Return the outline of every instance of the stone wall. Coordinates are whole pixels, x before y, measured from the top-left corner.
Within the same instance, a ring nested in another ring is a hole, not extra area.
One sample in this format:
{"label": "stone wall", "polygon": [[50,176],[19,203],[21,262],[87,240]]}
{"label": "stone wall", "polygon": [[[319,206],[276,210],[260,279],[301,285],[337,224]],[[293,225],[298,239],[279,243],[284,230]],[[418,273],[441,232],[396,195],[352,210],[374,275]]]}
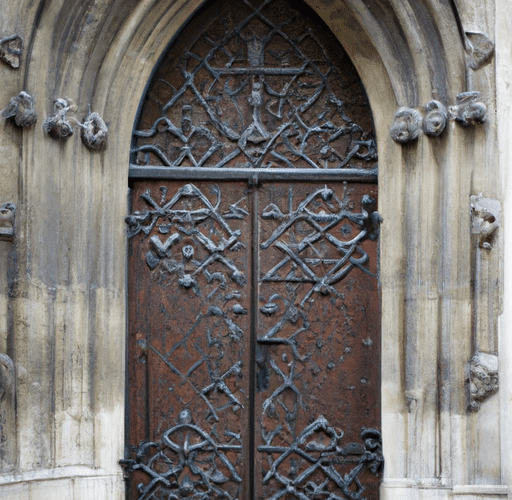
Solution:
{"label": "stone wall", "polygon": [[[470,1],[412,0],[308,0],[345,47],[359,71],[370,100],[375,121],[380,161],[379,210],[384,219],[381,238],[383,443],[386,462],[383,498],[505,498],[512,483],[511,438],[512,364],[510,278],[512,257],[507,217],[511,210],[508,164],[512,155],[509,137],[512,120],[509,87],[512,60],[507,0]],[[23,94],[9,111],[9,100],[25,90],[34,100],[37,123],[32,113],[5,118],[0,125],[0,204],[14,203],[14,235],[10,230],[11,207],[0,210],[0,471],[0,497],[8,499],[123,499],[122,473],[117,461],[124,455],[126,250],[124,219],[127,212],[127,178],[131,132],[138,104],[154,65],[175,33],[201,2],[197,0],[4,0],[0,13],[2,48],[0,106],[8,116],[30,105]],[[432,99],[447,107],[447,128],[436,138],[423,131],[411,142],[395,142],[389,134],[399,107],[415,110],[397,117],[399,131],[406,115],[426,120]],[[91,121],[90,112],[96,112],[108,128],[105,144],[81,139],[81,130]],[[481,105],[467,110],[458,94],[479,90],[473,102],[486,104],[486,118],[482,124]],[[498,389],[493,381],[499,365]]]}

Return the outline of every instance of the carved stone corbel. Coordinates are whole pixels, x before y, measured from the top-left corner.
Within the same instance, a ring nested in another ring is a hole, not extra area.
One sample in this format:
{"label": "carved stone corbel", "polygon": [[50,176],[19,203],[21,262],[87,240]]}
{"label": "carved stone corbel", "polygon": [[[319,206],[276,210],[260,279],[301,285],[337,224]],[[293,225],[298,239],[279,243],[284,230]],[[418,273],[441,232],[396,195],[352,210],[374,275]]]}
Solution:
{"label": "carved stone corbel", "polygon": [[35,108],[35,102],[32,96],[25,91],[21,91],[18,95],[11,98],[9,103],[1,112],[2,116],[7,119],[11,118],[18,127],[26,127],[34,124],[37,120],[37,114]]}
{"label": "carved stone corbel", "polygon": [[14,34],[14,35],[7,36],[0,39],[0,60],[7,64],[14,69],[19,68],[22,51],[23,47],[23,43],[22,38],[18,35]]}
{"label": "carved stone corbel", "polygon": [[471,55],[470,66],[473,70],[477,70],[490,61],[494,53],[494,44],[485,33],[477,32],[465,32],[467,39],[467,45]]}
{"label": "carved stone corbel", "polygon": [[472,234],[479,234],[479,246],[487,250],[491,250],[495,234],[501,223],[501,203],[497,200],[484,198],[481,192],[478,196],[471,196],[472,224]]}
{"label": "carved stone corbel", "polygon": [[485,198],[481,193],[477,196],[471,196],[471,232],[473,236],[473,336],[474,355],[468,363],[466,370],[466,381],[469,396],[468,407],[469,411],[477,411],[482,403],[498,390],[498,360],[497,321],[498,317],[501,313],[501,289],[502,283],[499,237],[499,228],[501,224],[501,205],[498,200]]}
{"label": "carved stone corbel", "polygon": [[0,240],[5,241],[13,241],[15,228],[15,213],[16,207],[13,203],[9,202],[0,206]]}

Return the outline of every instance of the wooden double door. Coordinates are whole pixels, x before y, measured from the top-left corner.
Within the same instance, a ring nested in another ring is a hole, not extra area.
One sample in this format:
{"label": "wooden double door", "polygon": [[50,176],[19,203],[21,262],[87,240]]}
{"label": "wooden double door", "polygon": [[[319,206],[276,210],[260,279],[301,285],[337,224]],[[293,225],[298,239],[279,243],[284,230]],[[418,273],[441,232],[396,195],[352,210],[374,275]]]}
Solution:
{"label": "wooden double door", "polygon": [[243,499],[256,498],[376,498],[377,476],[382,461],[380,433],[379,301],[375,233],[375,185],[336,183],[288,183],[264,182],[250,188],[246,182],[137,181],[133,187],[134,209],[146,219],[141,231],[130,240],[129,269],[128,443],[134,445],[129,498],[212,498]]}
{"label": "wooden double door", "polygon": [[129,218],[126,457],[121,461],[126,471],[129,500],[286,499],[344,500],[377,499],[383,460],[380,433],[380,317],[377,240],[380,218],[377,212],[377,156],[370,109],[359,78],[347,55],[318,18],[301,2],[285,0],[210,1],[188,24],[160,62],[144,97],[133,137],[130,179],[132,206]]}

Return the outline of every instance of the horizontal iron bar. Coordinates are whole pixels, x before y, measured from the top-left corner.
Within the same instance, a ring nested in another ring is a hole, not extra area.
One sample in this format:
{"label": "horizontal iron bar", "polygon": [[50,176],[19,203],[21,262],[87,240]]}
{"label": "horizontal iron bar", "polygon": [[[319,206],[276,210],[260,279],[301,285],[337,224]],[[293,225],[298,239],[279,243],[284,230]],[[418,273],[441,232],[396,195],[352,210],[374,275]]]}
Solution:
{"label": "horizontal iron bar", "polygon": [[227,168],[223,169],[192,167],[182,167],[176,168],[160,166],[151,166],[143,167],[135,165],[130,165],[129,176],[132,180],[136,178],[180,180],[250,180],[255,183],[265,181],[342,181],[376,183],[378,176],[378,168],[365,170],[361,169],[291,169],[287,168],[277,169],[247,169]]}
{"label": "horizontal iron bar", "polygon": [[212,68],[212,72],[213,71],[219,74],[228,75],[298,75],[304,73],[305,71],[304,67],[293,68],[273,67],[245,67],[239,68],[235,67],[227,68]]}

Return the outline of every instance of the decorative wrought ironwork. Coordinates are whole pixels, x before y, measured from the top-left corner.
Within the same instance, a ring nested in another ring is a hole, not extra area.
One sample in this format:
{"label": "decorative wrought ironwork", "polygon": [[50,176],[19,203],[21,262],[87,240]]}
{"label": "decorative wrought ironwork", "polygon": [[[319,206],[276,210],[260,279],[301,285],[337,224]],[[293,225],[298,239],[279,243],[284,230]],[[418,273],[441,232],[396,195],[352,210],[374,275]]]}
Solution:
{"label": "decorative wrought ironwork", "polygon": [[318,38],[310,29],[298,35],[292,29],[295,19],[291,10],[286,20],[273,20],[268,8],[283,8],[277,1],[267,0],[258,6],[243,0],[249,11],[246,17],[233,23],[224,20],[225,31],[212,33],[206,30],[199,39],[194,41],[169,74],[178,74],[176,82],[157,78],[158,85],[168,85],[172,94],[167,102],[159,104],[159,115],[149,128],[134,131],[133,154],[138,165],[164,165],[169,167],[250,168],[290,168],[339,169],[355,167],[365,169],[374,167],[377,156],[374,138],[370,129],[365,130],[348,115],[340,89],[342,77]]}
{"label": "decorative wrought ironwork", "polygon": [[[195,350],[200,356],[188,370],[178,367],[173,359],[179,349],[185,347],[190,340],[192,332],[202,328],[201,318],[198,318],[191,329],[174,345],[168,353],[162,353],[145,339],[139,341],[139,347],[145,351],[149,349],[157,355],[176,377],[189,387],[207,407],[209,412],[206,421],[212,420],[214,424],[208,431],[193,423],[191,410],[186,409],[181,411],[176,425],[165,431],[158,442],[148,441],[141,442],[138,447],[129,446],[133,457],[119,461],[128,475],[138,471],[142,472],[146,481],[138,484],[137,488],[140,494],[139,500],[159,499],[163,498],[177,500],[181,498],[216,498],[235,499],[237,495],[231,496],[230,491],[238,491],[241,479],[237,469],[237,462],[233,463],[225,453],[232,452],[230,456],[238,456],[242,449],[240,434],[225,429],[225,440],[221,443],[214,423],[220,421],[219,414],[230,408],[235,412],[244,407],[228,386],[227,379],[238,376],[243,362],[239,361],[221,374],[213,358],[207,353],[203,352],[198,343],[194,343]],[[207,368],[207,373],[211,382],[202,387],[193,381],[193,376],[204,364]],[[223,393],[227,399],[227,403],[216,407],[209,397],[212,393]],[[213,315],[219,316],[219,312],[209,310],[206,316]],[[230,488],[224,487],[227,482],[234,483]],[[218,342],[214,340],[209,344]]]}
{"label": "decorative wrought ironwork", "polygon": [[225,444],[218,443],[211,434],[194,424],[190,411],[184,409],[180,414],[177,424],[164,432],[159,442],[144,442],[134,449],[135,458],[121,460],[121,465],[129,472],[140,471],[150,479],[148,484],[138,484],[139,500],[162,499],[177,500],[183,498],[199,499],[214,498],[234,499],[222,485],[228,482],[241,483],[241,479],[234,465],[225,454],[226,451],[241,451],[241,436],[234,433],[228,433],[229,442]]}
{"label": "decorative wrought ironwork", "polygon": [[[362,323],[376,296],[375,264],[368,253],[372,247],[368,241],[377,239],[381,220],[371,188],[344,184],[319,186],[295,183],[287,188],[277,186],[260,194],[259,233],[260,262],[258,295],[260,300],[257,340],[257,404],[260,429],[257,433],[258,475],[261,471],[259,497],[274,500],[282,498],[345,500],[361,500],[365,491],[369,491],[369,498],[375,498],[378,479],[372,480],[369,476],[379,473],[383,462],[380,433],[371,424],[361,430],[361,423],[350,418],[359,411],[367,417],[375,410],[367,403],[375,388],[367,389],[376,379],[375,367],[367,365],[374,340],[360,339],[365,323],[350,328],[356,316]],[[350,302],[356,281],[360,291],[355,304]],[[345,421],[344,432],[327,422]],[[360,432],[364,445],[355,442]]]}
{"label": "decorative wrought ironwork", "polygon": [[[375,201],[370,195],[364,195],[361,200],[362,211],[358,213],[350,209],[352,203],[347,191],[347,184],[344,183],[343,195],[341,199],[337,197],[333,190],[326,186],[316,190],[310,194],[293,209],[293,187],[289,188],[288,200],[289,212],[284,214],[274,202],[266,206],[261,213],[261,219],[280,221],[279,226],[272,232],[271,236],[260,244],[261,250],[266,250],[273,246],[283,254],[283,258],[260,278],[260,282],[279,282],[311,285],[302,298],[297,298],[297,288],[290,286],[286,287],[288,297],[283,297],[278,293],[274,293],[259,311],[267,316],[272,316],[279,311],[278,300],[282,303],[285,309],[278,322],[257,340],[262,343],[269,341],[295,344],[294,339],[300,332],[308,330],[307,316],[304,311],[304,307],[314,294],[330,294],[341,297],[341,293],[335,288],[335,284],[347,277],[352,270],[356,268],[371,275],[367,267],[369,256],[360,245],[365,239],[376,240],[382,218],[374,209]],[[300,317],[301,325],[289,339],[276,337],[286,323],[296,324]],[[294,231],[296,224],[301,224],[300,237]],[[352,224],[340,228],[342,221],[348,221]],[[326,245],[331,251],[316,248],[321,245]],[[335,227],[339,230],[341,236],[334,236]]]}
{"label": "decorative wrought ironwork", "polygon": [[[188,184],[179,189],[171,199],[166,202],[167,189],[162,186],[162,196],[160,204],[154,199],[148,190],[141,196],[152,209],[141,212],[137,211],[126,218],[130,237],[142,232],[148,235],[155,226],[166,239],[162,241],[158,235],[150,236],[152,249],[146,253],[146,262],[152,270],[162,263],[168,272],[179,276],[179,284],[185,288],[191,288],[199,294],[196,277],[201,272],[209,282],[216,280],[225,283],[227,279],[223,273],[210,273],[208,267],[215,262],[223,263],[231,280],[242,286],[246,280],[243,274],[230,259],[224,256],[226,250],[234,251],[239,250],[243,245],[238,239],[241,233],[238,229],[233,231],[227,223],[227,219],[239,219],[247,216],[247,211],[238,206],[241,200],[229,206],[229,211],[223,214],[219,212],[221,201],[221,192],[217,185],[211,187],[217,199],[215,205],[194,185]],[[196,260],[194,247],[190,245],[184,246],[180,255],[173,255],[173,245],[181,241],[184,237],[192,237],[197,245],[201,246],[206,255],[202,260]],[[208,232],[197,227],[207,219],[215,221],[224,235],[215,243]],[[178,203],[185,198],[192,198],[200,202],[202,206],[194,210],[185,209]]]}
{"label": "decorative wrought ironwork", "polygon": [[[236,289],[245,285],[244,273],[224,254],[228,251],[245,248],[241,240],[241,231],[233,229],[230,221],[250,219],[248,197],[277,199],[275,203],[263,203],[258,229],[261,253],[259,285],[274,291],[259,311],[267,321],[259,323],[257,339],[258,345],[271,347],[263,364],[267,366],[267,376],[273,378],[272,387],[261,387],[262,444],[255,449],[267,455],[270,468],[263,476],[263,484],[273,483],[270,498],[274,500],[293,493],[298,498],[321,498],[359,500],[364,489],[358,477],[367,469],[375,473],[382,462],[380,444],[341,446],[342,431],[335,431],[322,416],[300,432],[306,414],[312,410],[310,398],[304,391],[304,371],[311,369],[311,345],[298,340],[300,334],[316,336],[311,323],[318,322],[318,295],[343,302],[344,296],[338,285],[357,269],[374,280],[364,242],[377,239],[381,219],[372,196],[359,194],[360,211],[356,210],[351,188],[345,183],[336,187],[325,186],[310,190],[306,184],[295,184],[286,188],[287,198],[267,188],[248,194],[234,202],[224,201],[218,186],[210,185],[208,194],[194,185],[186,184],[169,193],[167,186],[160,186],[160,200],[148,189],[140,195],[148,209],[136,211],[127,218],[130,236],[141,234],[147,238],[149,250],[145,255],[147,266],[177,277],[177,284],[201,299],[202,309],[190,322],[190,326],[162,351],[146,339],[137,341],[140,349],[154,353],[176,378],[169,388],[172,392],[176,384],[189,389],[188,401],[205,408],[205,423],[214,423],[209,430],[189,422],[183,428],[183,421],[165,432],[159,442],[145,441],[134,450],[136,458],[125,461],[128,472],[142,471],[150,479],[139,486],[140,499],[217,496],[221,490],[221,483],[215,483],[214,478],[238,482],[218,450],[241,451],[241,444],[219,443],[215,423],[221,421],[221,412],[230,409],[237,411],[245,406],[228,382],[243,373],[242,359],[220,369],[210,346],[217,343],[222,351],[225,336],[239,343],[245,334],[235,320],[249,311],[238,303],[228,308],[223,304],[239,295]],[[194,443],[200,442],[201,467],[190,458],[176,460],[169,454],[181,454],[176,444],[169,444],[170,434],[184,429],[196,436]],[[331,437],[334,444],[315,449],[310,439],[319,432]],[[217,300],[211,292],[205,293],[202,287],[214,281],[222,291]],[[377,439],[377,430],[363,430],[363,439]],[[221,473],[212,465],[216,460],[228,468]],[[210,321],[215,321],[218,338],[213,340]],[[280,471],[286,465],[297,470],[296,474]],[[326,376],[335,364],[325,362]],[[235,498],[232,488],[224,498]],[[288,434],[278,438],[284,427]],[[270,419],[273,429],[265,430]],[[216,403],[209,398],[217,394]],[[215,263],[215,272],[208,269]],[[322,307],[332,308],[334,303]]]}
{"label": "decorative wrought ironwork", "polygon": [[[152,384],[162,388],[146,392],[146,404],[157,411],[151,417],[152,430],[138,447],[129,446],[132,455],[122,462],[131,481],[130,496],[139,500],[192,498],[196,499],[215,498],[235,499],[240,497],[241,480],[240,475],[241,431],[245,417],[247,392],[243,374],[243,349],[247,324],[247,300],[244,296],[245,278],[245,219],[248,214],[243,186],[233,186],[221,194],[219,186],[183,184],[142,190],[136,200],[139,210],[127,217],[130,238],[138,235],[133,244],[139,259],[145,260],[147,266],[141,276],[141,282],[145,280],[152,284],[150,303],[157,304],[150,329],[143,319],[145,332],[133,340],[143,367],[148,366],[148,377],[154,376]],[[146,376],[142,367],[137,373],[142,377]],[[162,339],[174,327],[173,333]],[[179,320],[181,327],[174,326]]]}
{"label": "decorative wrought ironwork", "polygon": [[382,443],[380,432],[375,429],[362,429],[361,436],[364,444],[356,443],[342,444],[343,432],[333,428],[324,417],[320,417],[305,428],[289,446],[282,446],[280,433],[283,427],[278,427],[272,432],[263,432],[265,444],[257,448],[259,452],[267,454],[268,470],[263,479],[263,484],[276,483],[275,492],[269,500],[277,500],[288,495],[304,500],[325,498],[331,500],[363,500],[364,487],[358,478],[366,469],[378,476],[383,464]]}
{"label": "decorative wrought ironwork", "polygon": [[[225,499],[240,500],[249,496],[268,499],[364,500],[363,493],[373,500],[378,496],[378,476],[383,463],[379,425],[379,382],[378,287],[375,246],[381,220],[376,208],[376,186],[362,183],[376,180],[377,158],[370,109],[354,68],[342,49],[300,5],[288,0],[244,0],[231,5],[222,1],[201,10],[155,72],[133,138],[131,168],[136,210],[126,220],[132,240],[130,260],[137,272],[130,285],[141,314],[130,311],[131,396],[139,401],[129,415],[129,438],[131,454],[123,463],[130,479],[129,500]],[[159,183],[134,179],[144,176],[169,179],[156,195]],[[350,186],[340,180],[356,180],[359,184]],[[221,186],[206,183],[216,178]]]}

